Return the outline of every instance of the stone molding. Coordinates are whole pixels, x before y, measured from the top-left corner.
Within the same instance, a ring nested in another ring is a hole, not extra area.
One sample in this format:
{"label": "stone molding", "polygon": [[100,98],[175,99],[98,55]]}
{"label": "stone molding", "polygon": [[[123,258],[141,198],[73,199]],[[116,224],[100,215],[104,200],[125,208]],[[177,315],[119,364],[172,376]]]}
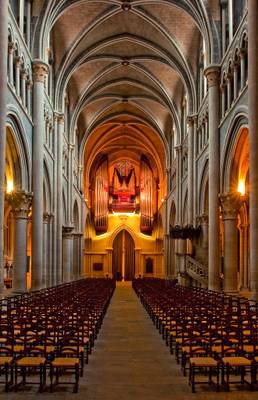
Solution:
{"label": "stone molding", "polygon": [[33,68],[33,81],[35,82],[39,82],[44,83],[45,81],[45,77],[48,75],[49,69],[48,65],[44,62],[40,60],[35,60],[33,63],[32,70]]}
{"label": "stone molding", "polygon": [[243,202],[243,201],[242,197],[240,193],[225,193],[219,195],[220,200],[222,208],[222,216],[223,220],[232,220],[236,219],[240,208]]}
{"label": "stone molding", "polygon": [[28,214],[32,203],[33,194],[25,191],[23,190],[19,190],[6,194],[6,199],[9,204],[10,204],[14,218],[28,218]]}

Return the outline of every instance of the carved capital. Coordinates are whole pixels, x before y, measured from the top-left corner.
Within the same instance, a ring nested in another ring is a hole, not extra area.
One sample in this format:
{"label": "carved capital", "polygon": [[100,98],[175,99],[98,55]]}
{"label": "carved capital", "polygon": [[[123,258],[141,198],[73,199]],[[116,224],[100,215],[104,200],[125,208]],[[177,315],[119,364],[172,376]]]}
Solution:
{"label": "carved capital", "polygon": [[49,70],[49,69],[48,65],[42,61],[38,60],[35,60],[33,63],[33,81],[35,82],[39,82],[44,83],[46,75],[47,77]]}
{"label": "carved capital", "polygon": [[247,50],[245,48],[241,48],[239,54],[241,59],[245,58],[247,53]]}
{"label": "carved capital", "polygon": [[19,190],[6,194],[6,199],[10,205],[12,209],[13,214],[15,218],[28,218],[28,214],[31,206],[33,195],[33,194],[22,190]]}
{"label": "carved capital", "polygon": [[64,124],[65,120],[65,118],[64,114],[58,113],[59,112],[55,112],[54,117],[55,120],[60,124]]}
{"label": "carved capital", "polygon": [[27,80],[28,75],[26,70],[24,69],[22,69],[21,72],[21,79]]}
{"label": "carved capital", "polygon": [[27,80],[27,86],[28,90],[31,90],[33,83],[31,80]]}
{"label": "carved capital", "polygon": [[15,59],[15,64],[17,68],[20,68],[22,66],[23,62],[22,58],[19,56],[18,55]]}
{"label": "carved capital", "polygon": [[73,236],[72,231],[74,230],[74,226],[70,226],[72,225],[68,226],[63,226],[62,230],[63,234],[63,237],[68,238],[72,238]]}
{"label": "carved capital", "polygon": [[191,115],[187,116],[187,123],[189,126],[193,126],[193,125],[197,120],[197,115]]}
{"label": "carved capital", "polygon": [[8,50],[9,54],[13,54],[16,48],[15,44],[12,42],[8,44]]}
{"label": "carved capital", "polygon": [[219,195],[220,200],[222,208],[222,216],[223,220],[236,219],[243,200],[241,194],[239,193],[225,193]]}
{"label": "carved capital", "polygon": [[208,85],[209,88],[215,86],[219,86],[220,82],[220,66],[218,65],[211,65],[205,69],[204,74],[206,76]]}
{"label": "carved capital", "polygon": [[45,223],[49,223],[53,217],[53,214],[52,214],[45,212],[43,214],[43,222]]}

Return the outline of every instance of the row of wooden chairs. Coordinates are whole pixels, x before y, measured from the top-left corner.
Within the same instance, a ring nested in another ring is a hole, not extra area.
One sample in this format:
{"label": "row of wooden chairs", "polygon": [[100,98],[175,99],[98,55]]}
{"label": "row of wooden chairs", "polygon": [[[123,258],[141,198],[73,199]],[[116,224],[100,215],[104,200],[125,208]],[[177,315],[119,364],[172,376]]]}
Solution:
{"label": "row of wooden chairs", "polygon": [[[0,375],[4,375],[5,390],[9,391],[12,387],[16,390],[27,383],[31,384],[37,383],[41,392],[45,388],[47,376],[50,376],[50,391],[53,391],[55,385],[61,383],[61,376],[73,374],[75,379],[65,382],[72,384],[76,393],[78,391],[79,377],[83,376],[84,364],[88,362],[89,355],[92,351],[106,311],[115,288],[115,282],[110,279],[84,279],[66,284],[1,300],[0,305]],[[33,375],[33,380],[27,381]]]}
{"label": "row of wooden chairs", "polygon": [[175,282],[158,279],[138,279],[133,282],[133,286],[140,299],[166,343],[170,348],[170,352],[175,355],[176,361],[180,365],[185,376],[189,370],[189,383],[194,393],[196,382],[196,375],[205,372],[206,383],[214,384],[217,390],[221,387],[225,387],[228,391],[231,383],[235,383],[235,376],[240,375],[240,385],[248,382],[251,389],[256,388],[258,361],[258,310],[256,302],[241,298],[199,288],[189,288],[176,285]]}

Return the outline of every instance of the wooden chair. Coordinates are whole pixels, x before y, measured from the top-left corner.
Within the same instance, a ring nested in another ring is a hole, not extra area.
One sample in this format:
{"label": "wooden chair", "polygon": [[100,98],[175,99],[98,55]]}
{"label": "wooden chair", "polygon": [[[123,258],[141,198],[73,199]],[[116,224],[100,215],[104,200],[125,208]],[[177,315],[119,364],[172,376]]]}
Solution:
{"label": "wooden chair", "polygon": [[[233,348],[226,349],[221,360],[222,378],[222,384],[228,392],[230,389],[230,384],[234,383],[247,384],[253,389],[253,373],[254,365],[253,361],[241,355],[242,354],[239,348],[235,347],[231,347]],[[236,376],[240,374],[240,380],[230,380],[230,374]],[[250,374],[250,383],[245,378],[248,371]],[[226,379],[225,377],[226,374]]]}
{"label": "wooden chair", "polygon": [[[195,393],[195,385],[198,384],[205,384],[214,385],[216,389],[216,391],[219,391],[219,361],[214,359],[213,357],[205,356],[195,356],[194,351],[192,353],[192,357],[190,357],[189,362],[190,367],[189,368],[189,384],[192,388],[192,392]],[[205,371],[205,374],[208,369],[208,380],[202,381],[204,380],[200,381],[201,380],[196,381],[196,372]],[[212,378],[214,374],[216,377],[216,381],[215,383]]]}
{"label": "wooden chair", "polygon": [[[36,347],[30,347],[24,350],[24,356],[16,360],[15,361],[15,391],[17,391],[19,386],[29,384],[39,384],[39,391],[42,392],[46,384],[46,359],[44,353],[40,347],[34,346]],[[32,372],[37,375],[39,375],[39,381],[33,381],[27,382],[27,375],[31,375]],[[19,373],[22,377],[22,381],[18,382],[18,377]]]}
{"label": "wooden chair", "polygon": [[[50,391],[53,392],[55,386],[59,384],[64,384],[68,385],[72,384],[74,387],[73,389],[74,393],[77,393],[79,388],[80,364],[80,358],[76,356],[78,355],[77,351],[73,348],[67,347],[60,351],[58,355],[54,360],[50,362]],[[67,381],[60,381],[60,377],[66,373],[73,373],[75,378],[73,382]],[[55,383],[54,381],[55,378]]]}
{"label": "wooden chair", "polygon": [[14,359],[13,354],[11,349],[3,346],[1,347],[0,348],[0,376],[4,375],[5,376],[5,380],[4,381],[0,381],[0,383],[4,383],[5,387],[5,391],[8,392],[10,387],[13,385],[13,365]]}

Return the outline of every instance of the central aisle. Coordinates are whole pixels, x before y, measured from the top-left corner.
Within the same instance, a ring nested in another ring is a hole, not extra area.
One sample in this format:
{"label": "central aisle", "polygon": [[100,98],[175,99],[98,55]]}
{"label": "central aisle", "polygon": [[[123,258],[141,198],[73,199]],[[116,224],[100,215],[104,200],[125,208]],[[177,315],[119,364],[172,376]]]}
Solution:
{"label": "central aisle", "polygon": [[169,350],[164,344],[128,281],[124,283],[118,283],[110,306],[104,321],[102,329],[88,367],[85,371],[86,383],[90,395],[95,394],[94,399],[110,400],[135,399],[171,399],[169,392],[185,391],[185,395],[190,392],[185,380],[179,370],[172,362],[173,358],[169,354]]}
{"label": "central aisle", "polygon": [[246,392],[217,393],[208,389],[207,385],[196,394],[192,394],[187,382],[187,378],[183,377],[179,367],[174,360],[174,356],[170,355],[168,350],[144,309],[132,288],[130,283],[118,283],[111,304],[105,317],[104,323],[89,363],[85,371],[85,377],[81,380],[79,397],[88,400],[177,400],[196,399],[200,400],[249,399],[254,398],[258,394]]}

